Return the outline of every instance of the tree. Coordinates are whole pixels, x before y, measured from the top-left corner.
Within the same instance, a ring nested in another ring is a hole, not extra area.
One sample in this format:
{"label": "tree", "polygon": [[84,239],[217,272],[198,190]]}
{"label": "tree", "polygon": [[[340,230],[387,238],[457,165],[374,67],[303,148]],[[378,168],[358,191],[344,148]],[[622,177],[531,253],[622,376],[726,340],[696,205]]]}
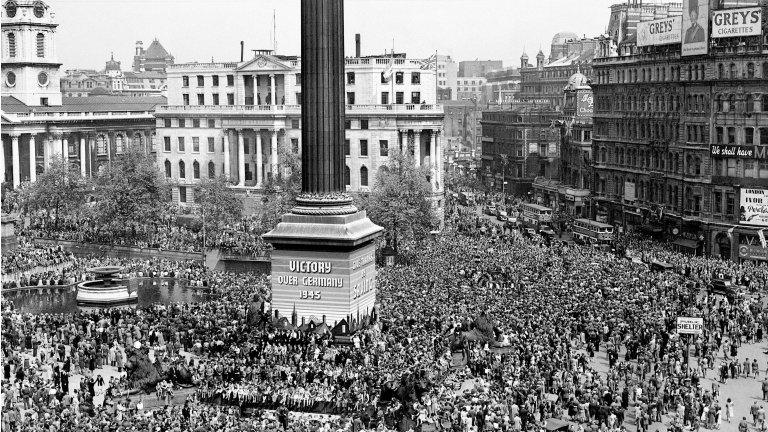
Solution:
{"label": "tree", "polygon": [[278,156],[281,172],[277,177],[273,176],[264,183],[264,195],[257,216],[260,220],[261,230],[266,232],[274,228],[279,222],[282,216],[295,206],[295,198],[300,194],[302,177],[301,164],[301,159],[298,153],[294,152],[289,143],[285,143],[278,150]]}
{"label": "tree", "polygon": [[62,157],[58,157],[51,160],[48,166],[43,173],[39,174],[35,182],[23,184],[19,191],[19,201],[23,210],[30,213],[41,211],[45,213],[44,224],[47,228],[52,218],[54,229],[58,228],[60,219],[68,215],[72,215],[82,210],[86,200],[88,189],[87,181],[82,177],[78,168],[70,164]]}
{"label": "tree", "polygon": [[167,202],[170,198],[170,184],[152,159],[138,149],[131,148],[124,154],[112,161],[101,170],[95,181],[94,197],[96,201],[93,207],[93,217],[98,226],[117,232],[124,232],[130,228],[135,235],[136,229],[148,223],[159,223]]}
{"label": "tree", "polygon": [[243,209],[243,202],[237,195],[234,190],[230,188],[230,184],[227,180],[220,176],[212,179],[203,179],[195,189],[195,199],[199,206],[199,212],[203,221],[203,229],[208,232],[215,232],[228,224],[234,223],[242,217]]}
{"label": "tree", "polygon": [[368,215],[373,222],[383,227],[393,242],[392,246],[397,254],[397,244],[398,238],[420,240],[426,237],[436,224],[436,218],[431,200],[431,186],[427,179],[428,169],[421,167],[416,167],[413,156],[396,153],[390,159],[388,163],[380,168],[376,175],[374,186],[370,195],[361,197],[361,206],[366,209]]}

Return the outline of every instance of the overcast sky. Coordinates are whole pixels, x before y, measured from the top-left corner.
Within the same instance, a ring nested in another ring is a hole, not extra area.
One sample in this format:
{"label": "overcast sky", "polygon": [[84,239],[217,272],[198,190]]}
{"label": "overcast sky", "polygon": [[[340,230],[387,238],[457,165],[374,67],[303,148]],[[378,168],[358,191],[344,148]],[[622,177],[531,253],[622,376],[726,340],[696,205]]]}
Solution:
{"label": "overcast sky", "polygon": [[[276,13],[278,54],[300,54],[300,0],[46,0],[55,13],[59,24],[57,37],[58,55],[65,68],[87,68],[102,69],[112,50],[124,70],[130,68],[136,40],[143,40],[145,49],[155,37],[175,56],[175,62],[239,60],[239,41],[244,39],[247,59],[251,49],[271,48],[273,8]],[[622,0],[345,0],[345,45],[347,56],[354,55],[354,33],[362,33],[362,55],[381,53],[394,47],[397,52],[405,51],[410,58],[429,56],[435,52],[451,55],[455,60],[502,59],[505,66],[517,66],[524,47],[532,60],[541,46],[547,56],[553,34],[562,31],[572,31],[579,35],[595,36],[605,31],[609,18],[609,6]]]}

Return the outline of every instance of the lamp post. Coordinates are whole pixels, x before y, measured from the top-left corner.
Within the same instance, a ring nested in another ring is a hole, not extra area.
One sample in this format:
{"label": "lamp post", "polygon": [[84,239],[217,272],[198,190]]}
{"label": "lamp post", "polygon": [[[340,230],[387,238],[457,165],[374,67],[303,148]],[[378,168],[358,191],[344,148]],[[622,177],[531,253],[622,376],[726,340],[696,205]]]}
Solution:
{"label": "lamp post", "polygon": [[499,154],[502,164],[502,199],[506,199],[504,197],[505,193],[506,175],[505,169],[508,162],[508,155],[503,153]]}

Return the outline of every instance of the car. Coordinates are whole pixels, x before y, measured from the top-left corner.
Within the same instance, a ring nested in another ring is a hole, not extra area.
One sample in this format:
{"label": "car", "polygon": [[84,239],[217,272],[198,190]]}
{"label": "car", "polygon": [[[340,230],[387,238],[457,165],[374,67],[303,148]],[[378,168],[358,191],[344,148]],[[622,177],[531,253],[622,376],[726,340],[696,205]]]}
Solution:
{"label": "car", "polygon": [[540,228],[539,233],[543,236],[550,238],[552,238],[556,236],[556,234],[553,229],[547,226],[544,226]]}
{"label": "car", "polygon": [[496,211],[496,217],[498,221],[502,221],[503,222],[508,220],[507,212],[503,210],[500,208],[499,207]]}
{"label": "car", "polygon": [[517,218],[513,217],[507,217],[507,219],[505,222],[505,227],[510,229],[517,228],[518,226],[518,222]]}
{"label": "car", "polygon": [[486,205],[484,209],[485,214],[492,216],[494,215],[496,211],[496,207],[495,204],[491,203],[491,204]]}

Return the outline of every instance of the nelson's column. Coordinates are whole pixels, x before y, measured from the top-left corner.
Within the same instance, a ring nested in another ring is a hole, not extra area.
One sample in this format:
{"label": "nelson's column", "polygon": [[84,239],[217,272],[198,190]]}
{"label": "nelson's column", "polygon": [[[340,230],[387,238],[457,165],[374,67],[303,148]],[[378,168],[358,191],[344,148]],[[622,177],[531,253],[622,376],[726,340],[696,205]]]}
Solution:
{"label": "nelson's column", "polygon": [[274,246],[271,260],[272,310],[275,317],[285,317],[295,325],[307,324],[312,321],[319,325],[323,323],[341,333],[348,333],[365,324],[375,311],[375,240],[383,229],[372,223],[365,212],[352,205],[352,198],[344,193],[343,172],[345,161],[343,145],[345,137],[344,72],[344,15],[343,0],[301,0],[302,145],[302,193],[296,200],[296,205],[275,228],[263,237]]}

